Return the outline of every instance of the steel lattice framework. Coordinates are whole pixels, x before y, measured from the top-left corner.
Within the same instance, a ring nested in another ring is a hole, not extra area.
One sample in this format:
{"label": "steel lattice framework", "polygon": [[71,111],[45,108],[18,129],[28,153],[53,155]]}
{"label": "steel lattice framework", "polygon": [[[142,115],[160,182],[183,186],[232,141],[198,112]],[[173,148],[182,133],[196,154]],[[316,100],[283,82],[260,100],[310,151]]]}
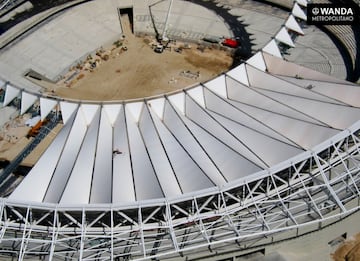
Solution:
{"label": "steel lattice framework", "polygon": [[[182,95],[187,98],[187,109],[181,114],[179,109],[170,111],[190,126],[189,119],[198,120],[204,115],[213,120],[217,108],[230,104],[230,89],[233,96],[232,105],[243,100],[236,100],[236,92],[248,97],[244,91],[256,90],[255,97],[264,96],[270,107],[275,104],[286,105],[290,115],[285,116],[275,110],[270,113],[286,118],[287,125],[297,117],[298,124],[305,124],[304,131],[322,129],[327,139],[314,146],[304,142],[295,147],[293,140],[300,141],[303,136],[283,136],[286,141],[278,144],[286,144],[301,151],[294,156],[256,172],[220,185],[171,197],[152,198],[121,204],[117,202],[108,203],[70,204],[62,202],[20,200],[24,192],[31,193],[35,189],[25,183],[8,198],[0,198],[0,257],[14,257],[19,260],[43,257],[47,260],[133,260],[171,258],[233,249],[237,251],[260,246],[312,232],[345,218],[359,209],[360,197],[360,122],[358,118],[357,87],[342,81],[330,81],[328,77],[282,61],[278,45],[293,46],[292,38],[300,28],[294,17],[300,18],[304,15],[296,2],[292,15],[273,40],[244,64],[212,81],[212,86],[205,84],[184,91]],[[157,100],[143,101],[144,114],[139,113],[135,126],[143,125],[142,134],[149,133],[149,127],[156,126],[149,119],[172,107],[170,95]],[[314,116],[296,107],[298,100],[306,102],[310,107],[315,105],[342,110],[343,115],[351,115],[342,121],[329,120],[329,113],[320,113]],[[21,111],[25,111],[40,97],[7,84],[4,104],[8,104],[21,93],[22,100]],[[66,109],[76,106],[65,103],[62,111],[64,122],[76,122],[75,116],[83,120],[79,115],[89,109],[86,105],[65,115]],[[58,102],[40,96],[42,119],[46,117]],[[289,73],[276,71],[281,67],[299,71],[309,78],[290,77]],[[309,138],[314,135],[313,142],[324,138],[316,132],[309,132]],[[338,88],[348,88],[348,96],[339,96]],[[284,99],[282,86],[287,91],[285,100],[295,97],[288,105]],[[232,106],[237,115],[246,107]],[[271,110],[264,107],[259,116],[267,115]],[[208,127],[216,121],[204,121],[202,128]],[[269,131],[263,135],[267,140],[273,140]],[[227,128],[222,128],[226,134],[236,135]],[[157,121],[158,126],[168,122],[162,119]],[[281,125],[282,119],[269,126]],[[155,108],[160,99],[161,111]],[[239,152],[232,148],[228,155]],[[267,85],[277,85],[279,89],[273,89]],[[70,134],[71,126],[64,124]],[[349,127],[343,127],[349,122],[354,123]],[[45,168],[48,159],[45,152]],[[125,109],[133,106],[124,104]],[[301,5],[305,1],[296,1]],[[193,155],[189,148],[188,155]]]}
{"label": "steel lattice framework", "polygon": [[[49,260],[103,260],[121,258],[142,259],[165,256],[174,256],[219,248],[225,245],[231,249],[231,243],[244,249],[251,247],[297,236],[330,224],[358,210],[359,206],[360,166],[360,141],[359,136],[360,124],[358,123],[331,140],[287,163],[280,169],[270,170],[231,186],[198,194],[174,201],[150,202],[132,206],[91,206],[84,208],[64,208],[54,205],[25,205],[2,199],[1,206],[1,232],[0,236],[3,255],[18,255],[19,259],[34,256],[49,255]],[[285,236],[280,232],[287,232]]]}

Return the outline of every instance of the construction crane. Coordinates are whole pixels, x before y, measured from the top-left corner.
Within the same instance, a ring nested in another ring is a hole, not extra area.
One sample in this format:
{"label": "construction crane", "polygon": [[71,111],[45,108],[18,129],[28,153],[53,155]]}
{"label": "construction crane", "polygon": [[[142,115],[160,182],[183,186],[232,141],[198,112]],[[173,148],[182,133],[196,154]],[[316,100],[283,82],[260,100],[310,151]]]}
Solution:
{"label": "construction crane", "polygon": [[[169,18],[170,16],[173,3],[173,0],[170,0],[170,2],[167,13],[164,26],[164,29],[162,33],[161,37],[157,37],[158,43],[154,49],[154,51],[158,53],[162,53],[165,49],[167,46],[169,42],[169,38],[167,37],[167,33]],[[159,36],[158,32],[156,30],[157,35]]]}
{"label": "construction crane", "polygon": [[169,41],[169,40],[166,35],[168,27],[168,22],[170,15],[173,3],[173,0],[170,0],[170,2],[166,18],[163,32],[161,40],[162,39],[164,41]]}

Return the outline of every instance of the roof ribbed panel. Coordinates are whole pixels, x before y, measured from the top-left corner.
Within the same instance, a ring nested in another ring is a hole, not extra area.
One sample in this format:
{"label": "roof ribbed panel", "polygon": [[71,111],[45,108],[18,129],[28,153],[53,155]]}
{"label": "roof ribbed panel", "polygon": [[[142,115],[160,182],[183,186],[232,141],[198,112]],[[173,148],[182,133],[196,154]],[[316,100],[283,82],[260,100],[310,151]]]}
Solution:
{"label": "roof ribbed panel", "polygon": [[291,47],[295,47],[295,46],[286,28],[287,27],[283,27],[275,36],[275,39]]}
{"label": "roof ribbed panel", "polygon": [[6,106],[12,101],[20,94],[20,90],[19,89],[14,87],[9,84],[6,85],[6,90],[4,99],[3,106]]}
{"label": "roof ribbed panel", "polygon": [[[31,202],[42,202],[45,195],[54,172],[58,164],[59,158],[60,158],[65,144],[75,118],[75,114],[69,119],[68,123],[61,130],[54,140],[47,149],[43,155],[20,184],[15,190],[9,197],[11,199],[20,200],[25,199]],[[37,188],[34,190],[35,186]]]}
{"label": "roof ribbed panel", "polygon": [[[125,107],[127,128],[128,137],[131,156],[132,165],[135,190],[137,200],[143,200],[147,199],[160,198],[164,197],[164,195],[158,180],[151,161],[141,133],[139,129],[137,124],[137,120],[134,116],[127,104]],[[139,103],[136,108],[143,107]],[[135,115],[140,117],[140,114]]]}
{"label": "roof ribbed panel", "polygon": [[186,119],[181,113],[176,111],[169,103],[166,103],[165,110],[164,118],[164,122],[167,127],[174,136],[183,147],[190,156],[195,162],[209,178],[214,184],[219,185],[223,185],[226,181],[212,161],[209,158],[204,149],[192,133],[186,124]]}
{"label": "roof ribbed panel", "polygon": [[60,202],[62,203],[75,204],[73,203],[81,204],[85,204],[89,203],[91,183],[93,175],[94,164],[99,128],[98,128],[100,116],[100,109],[98,109],[91,122],[84,137],[83,143],[80,150],[68,181],[61,198]]}
{"label": "roof ribbed panel", "polygon": [[141,132],[142,136],[155,172],[164,193],[166,197],[173,197],[181,195],[181,190],[177,181],[171,164],[165,151],[155,127],[152,119],[149,112],[147,107],[144,111],[139,123],[139,128]]}
{"label": "roof ribbed panel", "polygon": [[27,92],[22,92],[21,103],[21,109],[20,114],[24,114],[36,101],[39,98],[36,96],[31,94],[25,93]]}
{"label": "roof ribbed panel", "polygon": [[67,138],[66,143],[59,158],[59,160],[45,196],[44,201],[51,203],[58,203],[60,200],[69,178],[75,163],[77,160],[80,149],[85,135],[87,130],[87,123],[83,113],[80,109],[76,111],[77,113],[70,132]]}
{"label": "roof ribbed panel", "polygon": [[41,120],[44,120],[48,115],[54,108],[58,103],[58,101],[53,99],[49,99],[41,97],[40,100],[40,104]]}
{"label": "roof ribbed panel", "polygon": [[104,108],[102,108],[100,122],[98,127],[99,131],[97,139],[96,155],[94,164],[94,169],[91,187],[90,203],[112,203],[112,175],[113,171],[112,168],[113,146],[113,132],[112,128],[111,123]]}
{"label": "roof ribbed panel", "polygon": [[135,186],[133,178],[133,174],[129,144],[128,135],[126,126],[125,115],[124,107],[121,107],[120,111],[114,123],[113,144],[113,176],[112,199],[114,203],[123,202],[134,202],[136,198],[135,195]]}
{"label": "roof ribbed panel", "polygon": [[207,175],[200,167],[183,146],[169,130],[165,124],[156,117],[154,117],[154,113],[150,113],[153,115],[153,121],[165,150],[169,161],[173,169],[177,179],[184,194],[185,193],[192,192],[214,186],[214,185]]}

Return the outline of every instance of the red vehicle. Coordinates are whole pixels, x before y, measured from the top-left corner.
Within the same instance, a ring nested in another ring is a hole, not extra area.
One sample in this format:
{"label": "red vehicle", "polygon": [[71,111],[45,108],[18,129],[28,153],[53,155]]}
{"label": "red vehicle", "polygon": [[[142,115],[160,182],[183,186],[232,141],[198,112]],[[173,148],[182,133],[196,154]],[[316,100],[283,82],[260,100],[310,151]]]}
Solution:
{"label": "red vehicle", "polygon": [[222,43],[225,46],[232,47],[230,48],[235,48],[239,47],[239,43],[236,39],[226,38],[225,38]]}

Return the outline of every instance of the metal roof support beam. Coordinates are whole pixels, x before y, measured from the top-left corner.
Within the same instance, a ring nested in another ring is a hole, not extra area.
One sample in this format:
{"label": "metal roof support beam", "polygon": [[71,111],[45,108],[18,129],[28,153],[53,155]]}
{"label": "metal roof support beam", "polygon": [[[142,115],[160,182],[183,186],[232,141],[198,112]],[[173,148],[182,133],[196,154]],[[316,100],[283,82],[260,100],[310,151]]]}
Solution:
{"label": "metal roof support beam", "polygon": [[113,208],[111,208],[110,213],[110,220],[111,218],[110,223],[111,221],[110,227],[111,231],[110,232],[111,250],[111,260],[114,260],[114,221]]}
{"label": "metal roof support beam", "polygon": [[[359,196],[360,194],[360,192],[357,185],[356,186],[356,181],[355,181],[353,176],[349,168],[348,169],[348,164],[345,163],[347,162],[345,162],[343,157],[341,156],[338,148],[334,146],[336,154],[338,155],[342,164],[345,169],[347,174],[349,174],[346,176],[349,176],[351,180],[351,182],[354,186],[356,190],[356,192]],[[346,184],[348,187],[352,184]],[[346,183],[345,181],[344,183]]]}
{"label": "metal roof support beam", "polygon": [[81,260],[83,259],[84,243],[84,239],[86,232],[86,215],[85,208],[82,209],[82,213],[81,230],[81,238],[80,243],[79,256],[79,260]]}
{"label": "metal roof support beam", "polygon": [[176,237],[172,220],[172,217],[170,205],[167,201],[166,203],[165,214],[167,226],[170,232],[170,235],[172,243],[176,251],[179,252],[180,250]]}
{"label": "metal roof support beam", "polygon": [[59,230],[59,222],[57,210],[56,208],[54,211],[53,225],[52,228],[52,237],[50,251],[49,257],[49,261],[52,261],[54,253],[56,241],[58,236]]}
{"label": "metal roof support beam", "polygon": [[[200,231],[202,235],[210,245],[210,239],[207,233],[207,231],[203,223],[202,218],[200,214],[200,210],[198,206],[198,204],[196,198],[194,198],[194,202],[196,213],[196,218],[198,219]],[[196,224],[197,224],[196,220],[195,223]]]}
{"label": "metal roof support beam", "polygon": [[[266,227],[267,230],[270,231],[270,228],[267,223],[259,207],[258,206],[257,202],[254,198],[253,196],[253,192],[252,190],[249,194],[252,200],[255,207],[257,214],[258,212],[258,218],[259,216],[262,221],[263,226]],[[246,183],[246,186],[249,191],[250,191],[250,189],[248,183]],[[257,185],[261,184],[262,180],[260,180],[256,185],[259,186]]]}
{"label": "metal roof support beam", "polygon": [[298,223],[289,210],[285,205],[283,201],[283,198],[281,196],[277,186],[276,185],[274,178],[272,174],[269,175],[274,185],[276,193],[278,197],[283,208],[279,208],[284,212],[284,214],[288,217],[298,226]]}
{"label": "metal roof support beam", "polygon": [[329,181],[324,172],[323,167],[320,162],[318,155],[314,154],[313,155],[313,156],[317,165],[319,169],[319,171],[321,175],[330,194],[332,198],[340,208],[342,212],[346,212],[346,209],[336,194],[333,189],[330,185]]}
{"label": "metal roof support beam", "polygon": [[26,232],[28,223],[29,213],[30,212],[29,208],[27,208],[25,220],[24,221],[23,234],[21,242],[21,246],[19,251],[18,260],[21,261],[24,259],[24,255],[26,250],[25,242],[24,242],[27,237],[26,236]]}
{"label": "metal roof support beam", "polygon": [[144,236],[143,225],[141,209],[140,205],[138,208],[138,218],[139,230],[141,242],[140,243],[142,248],[143,256],[145,259],[146,257],[146,252]]}
{"label": "metal roof support beam", "polygon": [[[223,192],[220,192],[220,195],[223,202],[223,205],[225,210],[226,211],[222,212],[222,217],[223,219],[234,232],[238,238],[239,237],[241,236],[241,235],[239,231],[237,229],[232,219],[228,213],[229,213],[228,210],[226,203],[226,201]],[[226,213],[225,216],[223,213]]]}

